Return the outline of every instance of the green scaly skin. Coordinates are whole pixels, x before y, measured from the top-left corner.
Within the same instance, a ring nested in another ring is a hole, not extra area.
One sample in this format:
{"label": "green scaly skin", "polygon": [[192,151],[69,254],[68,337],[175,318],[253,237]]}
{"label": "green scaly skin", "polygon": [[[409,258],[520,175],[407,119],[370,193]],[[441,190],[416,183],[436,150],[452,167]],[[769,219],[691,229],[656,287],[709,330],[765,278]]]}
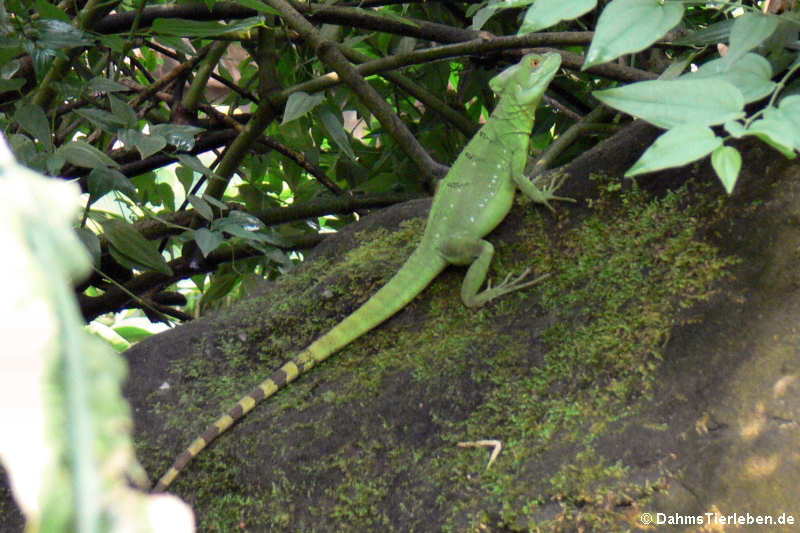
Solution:
{"label": "green scaly skin", "polygon": [[527,270],[513,280],[509,276],[499,285],[481,291],[494,251],[493,246],[484,239],[509,213],[517,187],[531,199],[550,207],[549,200],[568,200],[553,195],[554,186],[541,190],[523,175],[536,107],[560,65],[562,59],[556,54],[525,56],[519,64],[510,67],[492,79],[490,85],[500,99],[490,118],[459,156],[440,185],[434,199],[424,234],[418,247],[391,280],[359,308],[271,375],[204,431],[175,461],[153,489],[157,492],[165,490],[183,468],[210,443],[261,402],[310,369],[398,312],[427,287],[449,264],[469,266],[461,288],[461,300],[469,307],[476,307],[504,294],[533,285],[547,275],[523,283]]}

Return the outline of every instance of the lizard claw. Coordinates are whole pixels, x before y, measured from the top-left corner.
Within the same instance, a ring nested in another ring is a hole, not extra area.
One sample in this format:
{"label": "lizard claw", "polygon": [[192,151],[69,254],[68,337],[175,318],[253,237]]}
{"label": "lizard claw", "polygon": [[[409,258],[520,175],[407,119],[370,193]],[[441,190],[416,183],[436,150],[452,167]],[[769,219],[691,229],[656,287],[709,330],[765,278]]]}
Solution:
{"label": "lizard claw", "polygon": [[557,196],[554,193],[561,187],[568,176],[566,173],[555,172],[548,175],[543,174],[533,179],[533,184],[537,189],[539,194],[533,199],[535,202],[544,204],[552,213],[556,210],[550,205],[549,201],[563,201],[575,203],[575,199],[567,197]]}

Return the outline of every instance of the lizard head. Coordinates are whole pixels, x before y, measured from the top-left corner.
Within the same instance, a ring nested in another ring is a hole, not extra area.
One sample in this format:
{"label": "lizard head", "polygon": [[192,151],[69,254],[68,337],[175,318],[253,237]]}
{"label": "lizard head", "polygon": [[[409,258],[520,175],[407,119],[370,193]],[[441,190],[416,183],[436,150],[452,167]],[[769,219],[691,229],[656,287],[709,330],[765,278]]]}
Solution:
{"label": "lizard head", "polygon": [[561,62],[561,56],[555,53],[550,53],[545,55],[533,54],[528,54],[517,64],[507,68],[490,80],[490,87],[499,96],[513,94],[516,102],[522,105],[537,104],[549,84],[559,69]]}

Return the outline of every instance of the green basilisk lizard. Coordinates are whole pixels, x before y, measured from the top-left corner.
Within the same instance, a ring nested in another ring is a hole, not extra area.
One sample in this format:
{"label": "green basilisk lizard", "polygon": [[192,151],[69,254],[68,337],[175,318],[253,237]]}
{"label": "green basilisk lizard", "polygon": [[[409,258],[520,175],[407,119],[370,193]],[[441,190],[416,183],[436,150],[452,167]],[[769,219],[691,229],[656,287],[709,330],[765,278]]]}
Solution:
{"label": "green basilisk lizard", "polygon": [[449,265],[469,265],[461,287],[461,299],[467,307],[477,307],[507,293],[533,285],[547,275],[524,282],[529,269],[512,280],[510,273],[501,284],[481,291],[494,251],[493,245],[484,239],[509,213],[517,187],[532,200],[550,207],[548,200],[569,200],[553,195],[559,184],[553,183],[541,190],[523,174],[537,105],[560,65],[562,59],[556,54],[527,56],[491,79],[490,86],[499,96],[498,104],[489,118],[459,156],[440,185],[434,198],[424,233],[418,246],[398,272],[376,293],[355,311],[277,370],[204,431],[175,461],[153,489],[157,492],[165,490],[183,468],[206,446],[261,402],[311,368],[397,313],[428,286]]}

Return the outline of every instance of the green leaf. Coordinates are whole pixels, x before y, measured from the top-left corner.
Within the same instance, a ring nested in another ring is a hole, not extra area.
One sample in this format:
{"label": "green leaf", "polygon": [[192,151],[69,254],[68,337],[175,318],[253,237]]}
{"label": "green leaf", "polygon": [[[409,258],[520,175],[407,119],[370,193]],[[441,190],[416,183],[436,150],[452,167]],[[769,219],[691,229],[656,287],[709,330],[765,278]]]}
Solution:
{"label": "green leaf", "polygon": [[121,220],[113,219],[102,222],[104,236],[108,241],[112,251],[116,252],[115,257],[120,257],[137,266],[169,275],[174,274],[158,250],[157,244],[144,238],[131,224]]}
{"label": "green leaf", "polygon": [[199,215],[209,221],[214,220],[214,215],[213,210],[210,205],[206,201],[199,197],[192,194],[187,197],[187,199]]}
{"label": "green leaf", "polygon": [[14,113],[14,119],[20,126],[24,130],[41,143],[44,149],[48,152],[52,152],[54,148],[51,137],[50,124],[42,108],[35,104],[24,104]]}
{"label": "green leaf", "polygon": [[87,89],[90,91],[100,93],[107,93],[127,91],[130,89],[127,86],[105,77],[98,76],[90,80],[87,85]]}
{"label": "green leaf", "polygon": [[157,135],[145,135],[138,130],[130,129],[118,131],[117,135],[120,141],[124,144],[126,148],[136,148],[139,152],[143,160],[144,159],[158,152],[166,146],[167,142],[164,137]]}
{"label": "green leaf", "polygon": [[240,277],[239,273],[232,270],[226,264],[214,274],[210,284],[205,288],[200,304],[204,309],[213,302],[220,299],[226,295],[234,288]]}
{"label": "green leaf", "polygon": [[780,152],[786,157],[793,160],[796,156],[794,150],[795,140],[794,125],[788,120],[776,117],[760,119],[755,121],[746,129],[746,135],[753,135],[759,138]]}
{"label": "green leaf", "polygon": [[742,163],[742,159],[740,153],[735,148],[722,145],[715,149],[712,154],[711,159],[712,166],[726,190],[727,194],[731,195],[735,186]]}
{"label": "green leaf", "polygon": [[178,154],[177,159],[185,166],[193,170],[206,176],[209,180],[218,179],[222,179],[215,174],[212,170],[207,167],[195,156],[184,154]]}
{"label": "green leaf", "polygon": [[236,4],[237,3],[241,5],[257,11],[261,13],[273,15],[280,15],[280,13],[276,10],[262,1],[260,0],[237,0]]}
{"label": "green leaf", "polygon": [[325,94],[321,92],[310,95],[302,91],[298,91],[290,95],[287,100],[284,111],[284,116],[281,125],[286,124],[303,116],[320,104],[325,100]]}
{"label": "green leaf", "polygon": [[604,63],[625,54],[641,51],[661,37],[681,21],[684,11],[683,5],[678,2],[663,2],[659,0],[613,0],[605,8],[599,18],[593,39],[589,49],[582,69],[586,69],[593,65]]}
{"label": "green leaf", "polygon": [[156,18],[153,22],[151,26],[153,33],[191,38],[208,38],[222,36],[228,33],[247,31],[253,28],[264,24],[264,20],[262,16],[258,16],[242,19],[230,24],[224,24],[214,21],[199,21],[187,19],[174,18],[168,19],[160,18]]}
{"label": "green leaf", "polygon": [[742,123],[738,121],[733,120],[724,122],[724,128],[735,138],[740,138],[746,135],[746,130]]}
{"label": "green leaf", "polygon": [[778,25],[779,18],[771,15],[749,12],[739,17],[735,20],[730,32],[729,43],[729,47],[726,55],[722,59],[723,64],[729,66],[736,62],[748,52],[762,43],[773,34]]}
{"label": "green leaf", "polygon": [[681,37],[675,40],[674,44],[678,45],[699,46],[706,46],[728,41],[731,28],[735,19],[727,19],[715,23],[705,28]]}
{"label": "green leaf", "polygon": [[194,231],[194,238],[204,257],[206,257],[218,247],[225,240],[221,232],[212,232],[205,228],[201,228]]}
{"label": "green leaf", "polygon": [[741,92],[728,82],[714,79],[678,79],[676,80],[657,80],[640,82],[617,88],[593,92],[594,96],[607,105],[667,129],[683,124],[712,125],[743,117],[744,99]]}
{"label": "green leaf", "polygon": [[121,128],[125,127],[125,122],[108,112],[100,109],[87,108],[85,109],[76,109],[74,113],[86,119],[97,127],[109,133],[115,133]]}
{"label": "green leaf", "polygon": [[158,43],[188,56],[192,56],[195,55],[196,51],[188,42],[178,36],[171,37],[164,35],[159,35],[154,37],[154,40]]}
{"label": "green leaf", "polygon": [[772,73],[772,68],[769,62],[762,56],[752,53],[747,53],[736,62],[732,64],[726,63],[724,59],[716,59],[703,64],[696,72],[684,74],[680,79],[715,79],[729,82],[740,90],[746,104],[763,98],[771,93],[776,88],[777,84],[771,81]]}
{"label": "green leaf", "polygon": [[135,343],[140,341],[153,335],[153,332],[136,326],[119,326],[112,329],[120,336],[130,343]]}
{"label": "green leaf", "polygon": [[194,148],[195,142],[194,136],[205,129],[194,126],[178,124],[159,124],[150,127],[150,131],[151,135],[156,135],[164,137],[170,145],[174,146],[180,151],[190,151]]}
{"label": "green leaf", "polygon": [[722,144],[722,139],[716,136],[710,128],[696,124],[686,124],[669,130],[656,139],[652,145],[645,151],[636,163],[626,172],[625,176],[630,177],[640,174],[673,167],[681,166],[706,156]]}
{"label": "green leaf", "polygon": [[56,150],[56,154],[62,156],[65,160],[74,165],[79,167],[90,168],[109,167],[118,168],[119,164],[107,155],[96,148],[83,141],[73,141],[63,145]]}
{"label": "green leaf", "polygon": [[54,176],[58,175],[63,167],[66,163],[65,159],[59,155],[52,153],[47,156],[45,163],[45,167],[49,175]]}
{"label": "green leaf", "polygon": [[176,167],[175,168],[175,175],[178,179],[183,187],[184,193],[188,194],[194,182],[194,171],[190,168],[181,165]]}
{"label": "green leaf", "polygon": [[88,188],[92,202],[97,200],[112,190],[118,190],[135,201],[138,197],[135,187],[129,179],[118,170],[105,167],[99,167],[91,170],[88,176]]}
{"label": "green leaf", "polygon": [[499,10],[503,8],[502,2],[494,2],[496,3],[491,3],[479,9],[473,17],[471,26],[469,27],[474,31],[479,31],[492,16]]}
{"label": "green leaf", "polygon": [[138,124],[138,118],[135,110],[125,101],[109,93],[108,97],[112,113],[116,118],[124,124],[124,127],[131,128],[136,128]]}
{"label": "green leaf", "polygon": [[[496,11],[514,8],[518,8],[530,6],[535,0],[496,0],[477,10],[474,15],[470,29],[477,31],[481,29],[488,20]],[[473,4],[470,8],[476,8],[479,6]],[[469,10],[468,8],[467,15],[469,17]]]}
{"label": "green leaf", "polygon": [[22,88],[25,84],[25,80],[20,78],[16,78],[14,79],[0,79],[0,93],[10,92],[17,91]]}
{"label": "green leaf", "polygon": [[537,0],[526,12],[523,22],[518,34],[523,34],[531,32],[535,32],[552,26],[563,20],[571,20],[579,17],[595,8],[598,0]]}
{"label": "green leaf", "polygon": [[222,201],[204,193],[202,199],[211,205],[223,211],[229,210],[229,206]]}
{"label": "green leaf", "polygon": [[[779,104],[778,111],[781,118],[789,124],[793,132],[793,143],[795,150],[800,151],[800,95],[791,95],[782,99]],[[767,108],[765,111],[765,118],[773,118],[779,114],[774,112],[774,108]]]}
{"label": "green leaf", "polygon": [[63,10],[56,6],[45,0],[36,0],[36,11],[41,19],[55,19],[67,23],[71,22],[70,18]]}
{"label": "green leaf", "polygon": [[[394,11],[394,6],[386,6],[378,9],[378,13],[382,16],[390,20],[411,26],[415,28],[420,28],[419,24],[411,18],[403,16],[398,13]],[[366,10],[367,13],[374,15],[374,12],[370,10]],[[360,9],[359,7],[354,9]]]}
{"label": "green leaf", "polygon": [[39,34],[37,46],[47,50],[62,52],[70,48],[82,46],[88,46],[94,44],[94,39],[88,34],[74,27],[71,23],[53,19],[38,20],[34,25]]}
{"label": "green leaf", "polygon": [[350,144],[349,136],[345,130],[339,116],[336,115],[329,106],[323,106],[316,111],[317,115],[326,131],[335,144],[352,160],[356,159],[355,154]]}

